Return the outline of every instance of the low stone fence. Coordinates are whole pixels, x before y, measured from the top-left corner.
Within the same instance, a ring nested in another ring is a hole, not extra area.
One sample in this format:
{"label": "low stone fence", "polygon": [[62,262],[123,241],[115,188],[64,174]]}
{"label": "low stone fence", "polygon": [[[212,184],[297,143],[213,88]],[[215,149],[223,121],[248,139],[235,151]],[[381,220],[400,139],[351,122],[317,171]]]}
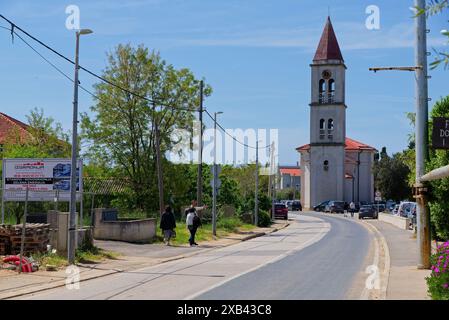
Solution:
{"label": "low stone fence", "polygon": [[402,217],[396,215],[385,213],[379,213],[379,221],[383,221],[384,222],[389,223],[401,229],[408,230],[411,222],[411,219]]}
{"label": "low stone fence", "polygon": [[148,243],[152,241],[156,234],[156,219],[152,218],[139,220],[123,219],[119,219],[117,216],[117,211],[115,210],[99,208],[100,209],[95,209],[94,239],[103,240],[112,240],[136,243]]}

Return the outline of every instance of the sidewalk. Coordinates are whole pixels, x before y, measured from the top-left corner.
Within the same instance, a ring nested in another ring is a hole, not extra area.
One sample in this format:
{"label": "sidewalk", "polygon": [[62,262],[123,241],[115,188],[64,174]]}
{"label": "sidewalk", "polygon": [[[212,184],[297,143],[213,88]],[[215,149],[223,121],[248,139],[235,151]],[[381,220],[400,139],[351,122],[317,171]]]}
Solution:
{"label": "sidewalk", "polygon": [[390,260],[390,267],[389,278],[386,296],[386,300],[427,300],[431,299],[427,295],[427,287],[425,279],[430,274],[430,270],[417,270],[418,253],[417,242],[412,231],[403,230],[387,223],[374,220],[363,220],[376,228],[383,235],[387,242],[389,248]]}
{"label": "sidewalk", "polygon": [[[247,232],[229,234],[225,237],[215,240],[204,242],[200,242],[198,247],[182,246],[166,246],[162,244],[146,244],[140,245],[114,241],[95,241],[95,245],[101,248],[119,253],[119,258],[112,260],[106,260],[102,262],[93,264],[79,264],[80,274],[80,281],[84,281],[101,277],[121,272],[129,271],[185,258],[219,248],[228,246],[260,236],[275,232],[288,226],[290,224],[285,221],[276,221],[270,228],[257,228]],[[16,297],[24,294],[28,294],[65,285],[65,281],[67,276],[64,269],[56,271],[50,272],[42,270],[32,273],[25,273],[19,274],[14,271],[0,270],[0,300]]]}

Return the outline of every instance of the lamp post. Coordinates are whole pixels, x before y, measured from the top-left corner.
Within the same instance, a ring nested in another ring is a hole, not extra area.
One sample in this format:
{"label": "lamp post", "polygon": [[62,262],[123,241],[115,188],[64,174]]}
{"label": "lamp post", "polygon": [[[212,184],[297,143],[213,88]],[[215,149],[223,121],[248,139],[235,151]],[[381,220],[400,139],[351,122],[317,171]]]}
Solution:
{"label": "lamp post", "polygon": [[214,172],[213,177],[213,226],[213,235],[216,236],[216,230],[217,214],[216,210],[217,196],[217,176],[218,178],[217,170],[217,166],[216,162],[217,152],[216,140],[217,132],[217,115],[222,114],[224,113],[222,112],[214,112],[214,161],[213,168]]}
{"label": "lamp post", "polygon": [[82,29],[76,32],[76,41],[75,64],[74,92],[73,109],[72,145],[71,162],[70,203],[69,229],[68,254],[68,260],[69,264],[74,264],[75,258],[75,251],[76,243],[75,245],[76,227],[76,207],[77,167],[77,153],[78,149],[77,142],[78,136],[77,132],[78,122],[78,93],[79,79],[78,75],[79,71],[79,39],[81,35],[86,35],[92,33],[92,30],[88,29]]}

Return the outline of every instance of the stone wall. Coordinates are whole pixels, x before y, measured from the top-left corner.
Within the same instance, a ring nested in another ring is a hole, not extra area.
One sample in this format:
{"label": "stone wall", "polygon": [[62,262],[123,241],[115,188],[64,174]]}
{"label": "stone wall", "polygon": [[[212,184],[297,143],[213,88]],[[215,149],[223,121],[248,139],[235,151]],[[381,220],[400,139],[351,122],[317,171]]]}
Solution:
{"label": "stone wall", "polygon": [[115,221],[104,221],[103,217],[103,213],[110,210],[99,208],[95,210],[94,239],[101,240],[112,240],[139,243],[148,243],[152,241],[156,234],[156,219],[152,218],[139,220],[123,220],[119,219]]}

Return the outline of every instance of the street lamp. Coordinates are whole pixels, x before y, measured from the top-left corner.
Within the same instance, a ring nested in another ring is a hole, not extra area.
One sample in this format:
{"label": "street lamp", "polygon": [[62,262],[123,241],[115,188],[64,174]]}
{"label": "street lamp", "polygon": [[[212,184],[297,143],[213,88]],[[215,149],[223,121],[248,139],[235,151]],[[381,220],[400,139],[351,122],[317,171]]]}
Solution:
{"label": "street lamp", "polygon": [[82,29],[76,32],[76,40],[75,63],[74,93],[73,108],[72,140],[71,167],[70,201],[69,241],[68,242],[68,260],[69,264],[74,264],[75,258],[75,251],[76,243],[75,245],[76,231],[76,202],[77,180],[77,153],[78,149],[77,142],[78,136],[77,132],[78,122],[78,97],[79,75],[78,77],[79,69],[79,39],[81,35],[91,34],[93,31],[89,29]]}
{"label": "street lamp", "polygon": [[216,162],[217,152],[216,140],[217,132],[217,115],[222,114],[224,113],[222,112],[214,112],[214,161],[213,168],[214,172],[213,177],[213,226],[213,235],[216,236],[216,226],[217,214],[216,210],[217,194],[217,166]]}

